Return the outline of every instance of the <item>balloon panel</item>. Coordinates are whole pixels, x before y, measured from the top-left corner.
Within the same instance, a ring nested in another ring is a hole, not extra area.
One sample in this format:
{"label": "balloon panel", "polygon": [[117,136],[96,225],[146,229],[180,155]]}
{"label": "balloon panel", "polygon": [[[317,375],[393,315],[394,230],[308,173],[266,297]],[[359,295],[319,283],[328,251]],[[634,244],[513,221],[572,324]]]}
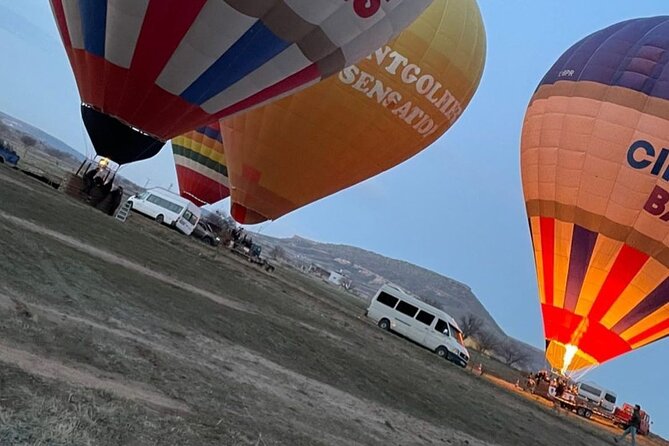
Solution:
{"label": "balloon panel", "polygon": [[485,60],[485,33],[476,1],[439,0],[434,2],[412,25],[390,44],[382,47],[364,60],[341,71],[338,75],[305,91],[258,109],[221,121],[232,184],[233,216],[243,223],[254,223],[277,218],[293,210],[371,177],[404,161],[431,144],[455,122],[471,99],[479,83]]}
{"label": "balloon panel", "polygon": [[199,206],[203,204],[212,204],[228,197],[229,193],[229,184],[223,144],[219,126],[217,122],[187,133],[172,140],[172,145],[180,191],[182,196],[189,199]]}
{"label": "balloon panel", "polygon": [[558,369],[565,366],[565,346],[572,345],[579,348],[579,359],[568,365],[570,370],[600,363],[669,335],[669,215],[668,169],[669,142],[669,71],[665,54],[669,46],[669,17],[658,17],[623,22],[591,35],[567,51],[550,70],[533,96],[526,115],[521,144],[521,161],[523,184],[535,255],[549,362]]}
{"label": "balloon panel", "polygon": [[430,4],[432,0],[391,0],[360,7],[360,1],[326,0],[51,0],[52,8],[79,87],[81,98],[86,105],[163,141],[213,121],[313,84],[364,57],[396,35],[407,26]]}

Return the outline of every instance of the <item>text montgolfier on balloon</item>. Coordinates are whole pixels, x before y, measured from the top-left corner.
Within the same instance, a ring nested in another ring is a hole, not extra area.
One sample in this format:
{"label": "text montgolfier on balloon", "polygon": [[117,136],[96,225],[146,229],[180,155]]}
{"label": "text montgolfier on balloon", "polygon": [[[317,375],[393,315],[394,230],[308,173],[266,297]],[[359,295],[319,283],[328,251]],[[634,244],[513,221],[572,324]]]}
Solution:
{"label": "text montgolfier on balloon", "polygon": [[388,45],[384,45],[357,64],[350,65],[337,75],[305,91],[257,109],[221,121],[231,186],[232,214],[239,222],[250,224],[278,218],[300,207],[362,181],[401,163],[430,145],[452,125],[462,113],[477,89],[485,62],[486,39],[480,12],[475,0],[436,0],[416,21]]}

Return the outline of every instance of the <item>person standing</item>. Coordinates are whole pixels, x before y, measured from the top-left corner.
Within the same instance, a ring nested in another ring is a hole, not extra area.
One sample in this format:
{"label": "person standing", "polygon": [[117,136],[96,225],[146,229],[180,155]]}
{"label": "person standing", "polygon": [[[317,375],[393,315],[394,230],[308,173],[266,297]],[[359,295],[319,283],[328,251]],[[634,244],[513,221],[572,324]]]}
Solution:
{"label": "person standing", "polygon": [[555,411],[559,414],[560,414],[561,403],[560,398],[562,398],[566,387],[566,385],[562,378],[559,378],[555,387],[554,408]]}
{"label": "person standing", "polygon": [[629,434],[631,435],[631,442],[632,446],[636,446],[636,434],[640,428],[641,422],[640,405],[636,404],[632,416],[623,433],[620,437],[614,437],[615,444],[624,438]]}

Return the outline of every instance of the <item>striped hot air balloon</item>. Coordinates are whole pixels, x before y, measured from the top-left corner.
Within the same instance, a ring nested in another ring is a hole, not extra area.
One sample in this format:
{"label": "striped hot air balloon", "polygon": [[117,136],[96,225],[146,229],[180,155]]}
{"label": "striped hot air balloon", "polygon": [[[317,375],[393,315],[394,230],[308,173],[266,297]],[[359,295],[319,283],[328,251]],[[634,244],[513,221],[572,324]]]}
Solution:
{"label": "striped hot air balloon", "polygon": [[172,145],[180,191],[181,195],[199,206],[206,204],[212,204],[229,197],[229,183],[222,138],[219,125],[215,122],[209,125],[184,134],[172,140]]}
{"label": "striped hot air balloon", "polygon": [[346,68],[336,76],[300,93],[246,113],[221,121],[232,188],[232,216],[240,222],[250,224],[278,218],[287,213],[385,171],[408,159],[430,145],[453,125],[466,107],[477,89],[485,63],[486,41],[481,15],[475,0],[436,0],[421,16],[392,42],[383,46],[359,63]]}
{"label": "striped hot air balloon", "polygon": [[669,17],[653,17],[622,22],[590,35],[569,49],[548,72],[533,96],[526,114],[521,143],[521,159],[523,184],[534,249],[547,348],[547,358],[554,367],[566,371],[599,364],[669,335],[669,148]]}
{"label": "striped hot air balloon", "polygon": [[405,29],[433,0],[88,0],[51,0],[52,9],[77,81],[82,102],[82,116],[97,152],[121,164],[151,157],[157,153],[167,139],[315,83],[366,56]]}

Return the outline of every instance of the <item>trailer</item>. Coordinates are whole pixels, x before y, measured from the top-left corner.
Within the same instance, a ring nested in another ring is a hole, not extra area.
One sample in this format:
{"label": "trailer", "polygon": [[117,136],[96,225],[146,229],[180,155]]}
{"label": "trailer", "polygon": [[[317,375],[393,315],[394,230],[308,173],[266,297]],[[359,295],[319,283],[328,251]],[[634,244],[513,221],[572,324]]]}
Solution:
{"label": "trailer", "polygon": [[274,272],[275,267],[272,265],[265,259],[261,257],[262,248],[258,245],[254,243],[243,243],[239,241],[232,241],[230,244],[230,248],[233,253],[246,258],[249,262],[260,266],[268,272]]}
{"label": "trailer", "polygon": [[582,397],[570,392],[566,392],[561,396],[555,398],[559,403],[562,408],[569,410],[585,418],[590,419],[595,412],[594,404]]}
{"label": "trailer", "polygon": [[610,421],[614,421],[614,412],[609,412],[604,409],[598,404],[591,401],[577,394],[565,390],[565,393],[560,397],[555,398],[563,408],[567,409],[587,419],[591,418],[595,415],[599,417]]}

